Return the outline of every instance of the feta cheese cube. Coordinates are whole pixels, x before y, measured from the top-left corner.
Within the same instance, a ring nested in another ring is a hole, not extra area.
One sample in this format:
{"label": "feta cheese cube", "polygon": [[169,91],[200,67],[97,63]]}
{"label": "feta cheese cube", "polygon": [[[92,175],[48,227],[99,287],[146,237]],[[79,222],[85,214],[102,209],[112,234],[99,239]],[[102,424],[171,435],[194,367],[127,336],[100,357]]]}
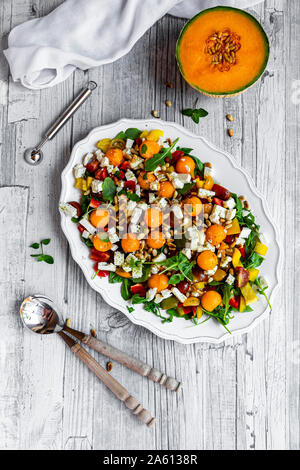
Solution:
{"label": "feta cheese cube", "polygon": [[82,233],[82,237],[86,239],[88,239],[89,238],[91,234],[86,230],[85,229]]}
{"label": "feta cheese cube", "polygon": [[163,298],[161,294],[156,294],[155,299],[154,298],[155,303],[159,303],[162,302]]}
{"label": "feta cheese cube", "polygon": [[134,156],[130,162],[130,166],[131,168],[136,170],[136,169],[140,168],[143,164],[144,163],[144,159],[137,156]]}
{"label": "feta cheese cube", "polygon": [[109,161],[108,157],[104,157],[106,156],[102,157],[101,161],[100,162],[100,167],[107,167],[109,165]]}
{"label": "feta cheese cube", "polygon": [[160,254],[153,258],[153,262],[161,262],[165,260],[166,260],[167,257],[166,256],[164,253],[160,253]]}
{"label": "feta cheese cube", "polygon": [[157,274],[159,271],[159,266],[153,265],[151,268],[151,273],[153,274]]}
{"label": "feta cheese cube", "polygon": [[134,233],[140,233],[141,227],[139,224],[136,224],[130,223],[130,231]]}
{"label": "feta cheese cube", "polygon": [[81,164],[77,164],[76,166],[75,164],[74,170],[74,174],[75,178],[80,178],[84,175],[86,170],[84,166]]}
{"label": "feta cheese cube", "polygon": [[210,221],[216,224],[218,224],[220,220],[220,218],[225,218],[226,213],[226,209],[223,207],[218,205],[214,205],[211,213],[209,217]]}
{"label": "feta cheese cube", "polygon": [[228,200],[224,201],[223,202],[223,206],[228,209],[232,209],[234,208],[236,204],[234,199],[231,196]]}
{"label": "feta cheese cube", "polygon": [[119,183],[117,187],[117,192],[119,192],[123,189],[124,185],[124,182],[123,181],[119,181]]}
{"label": "feta cheese cube", "polygon": [[98,269],[100,270],[104,270],[114,272],[116,271],[116,267],[113,263],[99,262],[98,265]]}
{"label": "feta cheese cube", "polygon": [[246,240],[244,238],[238,237],[236,240],[236,245],[240,245],[242,246],[244,245]]}
{"label": "feta cheese cube", "polygon": [[161,170],[161,167],[159,166],[157,167],[156,168],[153,172],[155,176],[157,176]]}
{"label": "feta cheese cube", "polygon": [[127,209],[130,213],[131,212],[135,209],[137,205],[136,201],[129,200],[127,205]]}
{"label": "feta cheese cube", "polygon": [[140,265],[132,268],[132,277],[134,278],[138,278],[142,276],[143,272],[143,267],[141,263]]}
{"label": "feta cheese cube", "polygon": [[241,238],[247,239],[249,236],[251,232],[251,229],[247,228],[248,227],[243,227],[241,233],[239,235],[240,239]]}
{"label": "feta cheese cube", "polygon": [[214,193],[216,192],[208,190],[201,188],[199,188],[198,193],[199,196],[203,198],[212,197],[216,194]]}
{"label": "feta cheese cube", "polygon": [[159,207],[164,208],[168,205],[168,203],[167,199],[163,198],[160,198],[158,202]]}
{"label": "feta cheese cube", "polygon": [[229,256],[226,256],[222,262],[221,260],[220,267],[224,267],[224,268],[228,267],[228,266],[232,260],[233,259]]}
{"label": "feta cheese cube", "polygon": [[204,230],[202,229],[203,230],[199,230],[198,233],[199,243],[200,245],[204,245],[206,238],[206,236]]}
{"label": "feta cheese cube", "polygon": [[82,218],[79,222],[86,230],[92,234],[94,234],[98,231],[97,230],[86,218]]}
{"label": "feta cheese cube", "polygon": [[176,218],[181,219],[183,218],[183,213],[181,207],[178,205],[173,205],[171,209],[172,209],[173,213]]}
{"label": "feta cheese cube", "polygon": [[135,191],[138,196],[141,196],[141,189],[140,185],[137,184],[136,187],[136,191]]}
{"label": "feta cheese cube", "polygon": [[134,143],[134,140],[130,139],[127,139],[126,142],[126,149],[131,149]]}
{"label": "feta cheese cube", "polygon": [[157,292],[157,288],[150,288],[147,292],[146,294],[146,298],[148,301],[152,301],[154,298]]}
{"label": "feta cheese cube", "polygon": [[119,248],[117,244],[113,244],[111,248],[111,251],[116,252],[114,251],[118,250],[118,248]]}
{"label": "feta cheese cube", "polygon": [[204,245],[205,250],[206,249],[214,252],[215,250],[215,246],[211,244],[207,241],[206,241]]}
{"label": "feta cheese cube", "polygon": [[102,191],[103,183],[103,181],[100,181],[96,179],[93,179],[91,188],[93,193],[97,193],[101,191]]}
{"label": "feta cheese cube", "polygon": [[171,290],[167,289],[165,289],[161,291],[161,294],[163,298],[164,299],[168,298],[172,296],[172,294]]}
{"label": "feta cheese cube", "polygon": [[227,277],[225,282],[230,285],[232,285],[235,281],[235,277],[233,276],[229,273]]}
{"label": "feta cheese cube", "polygon": [[131,222],[132,224],[136,224],[139,220],[141,216],[143,211],[142,210],[140,207],[136,207],[133,212],[131,218]]}
{"label": "feta cheese cube", "polygon": [[150,204],[154,202],[155,202],[156,198],[156,195],[152,193],[149,193],[149,202]]}
{"label": "feta cheese cube", "polygon": [[98,149],[94,152],[96,156],[96,158],[99,162],[101,161],[103,156],[104,156],[104,153],[99,149]]}
{"label": "feta cheese cube", "polygon": [[70,204],[68,203],[62,203],[59,205],[59,209],[66,215],[72,217],[77,217],[77,209]]}
{"label": "feta cheese cube", "polygon": [[114,167],[113,165],[107,165],[107,171],[109,174],[113,173]]}
{"label": "feta cheese cube", "polygon": [[157,191],[159,189],[159,185],[158,181],[153,181],[155,182],[151,182],[150,185],[150,190],[153,191]]}
{"label": "feta cheese cube", "polygon": [[138,178],[136,178],[134,173],[130,170],[128,169],[125,174],[125,175],[126,180],[135,181],[136,183],[137,179]]}
{"label": "feta cheese cube", "polygon": [[179,302],[183,303],[186,299],[187,297],[179,291],[179,289],[175,287],[174,286],[171,290],[171,291],[174,295],[179,301]]}
{"label": "feta cheese cube", "polygon": [[226,220],[231,220],[235,217],[236,213],[236,209],[228,209],[226,212],[225,216]]}
{"label": "feta cheese cube", "polygon": [[210,276],[213,276],[217,270],[218,268],[218,266],[214,266],[216,267],[211,270],[209,270],[205,271],[206,274]]}
{"label": "feta cheese cube", "polygon": [[83,159],[83,165],[85,166],[90,162],[93,157],[93,153],[90,152],[86,154]]}
{"label": "feta cheese cube", "polygon": [[109,240],[111,243],[115,243],[119,241],[120,240],[118,235],[115,233],[111,233],[113,234],[109,234]]}
{"label": "feta cheese cube", "polygon": [[189,259],[190,259],[192,255],[191,253],[191,249],[187,248],[183,248],[182,251],[183,254]]}

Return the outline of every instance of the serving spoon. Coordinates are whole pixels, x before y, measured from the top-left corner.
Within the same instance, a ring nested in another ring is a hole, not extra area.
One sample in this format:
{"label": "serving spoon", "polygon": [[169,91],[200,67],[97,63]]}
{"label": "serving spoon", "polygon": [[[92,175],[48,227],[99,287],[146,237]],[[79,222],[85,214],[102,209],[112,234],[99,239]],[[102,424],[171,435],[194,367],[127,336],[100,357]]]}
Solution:
{"label": "serving spoon", "polygon": [[149,411],[143,408],[141,404],[136,399],[130,395],[128,391],[104,369],[83,347],[72,338],[64,332],[64,326],[57,312],[54,307],[53,302],[48,297],[41,295],[33,295],[27,297],[22,303],[20,310],[20,316],[26,328],[35,333],[42,334],[48,334],[57,333],[65,342],[70,348],[73,353],[86,364],[89,369],[111,390],[113,394],[123,402],[131,410],[133,414],[137,415],[138,419],[150,427],[155,423],[156,419],[152,417]]}

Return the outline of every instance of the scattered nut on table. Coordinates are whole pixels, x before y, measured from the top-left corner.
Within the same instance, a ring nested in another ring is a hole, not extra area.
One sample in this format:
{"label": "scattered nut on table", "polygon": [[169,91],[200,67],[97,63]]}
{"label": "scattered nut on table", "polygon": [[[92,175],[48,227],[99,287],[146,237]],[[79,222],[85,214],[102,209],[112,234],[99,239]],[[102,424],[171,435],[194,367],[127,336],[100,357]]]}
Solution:
{"label": "scattered nut on table", "polygon": [[226,117],[227,120],[231,122],[235,121],[234,120],[234,118],[232,114],[227,114]]}
{"label": "scattered nut on table", "polygon": [[233,137],[234,133],[233,129],[228,129],[228,135],[231,137]]}
{"label": "scattered nut on table", "polygon": [[113,367],[113,364],[110,360],[108,363],[107,361],[106,368],[109,373],[111,371]]}

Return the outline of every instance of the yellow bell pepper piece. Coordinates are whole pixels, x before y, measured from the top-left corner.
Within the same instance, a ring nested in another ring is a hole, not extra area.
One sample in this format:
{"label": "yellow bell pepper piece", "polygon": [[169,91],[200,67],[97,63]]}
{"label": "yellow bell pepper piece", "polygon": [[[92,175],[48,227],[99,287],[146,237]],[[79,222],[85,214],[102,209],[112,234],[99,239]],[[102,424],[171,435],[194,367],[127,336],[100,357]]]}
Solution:
{"label": "yellow bell pepper piece", "polygon": [[200,319],[202,317],[203,313],[203,311],[201,307],[199,305],[196,309],[196,313],[197,319]]}
{"label": "yellow bell pepper piece", "polygon": [[82,182],[81,187],[82,191],[86,191],[87,189],[87,181],[84,179],[82,179]]}
{"label": "yellow bell pepper piece", "polygon": [[164,133],[162,130],[157,129],[150,131],[150,132],[147,137],[148,140],[158,141],[160,137],[163,137]]}
{"label": "yellow bell pepper piece", "polygon": [[194,284],[197,289],[204,289],[206,283],[204,282],[197,282]]}
{"label": "yellow bell pepper piece", "polygon": [[149,133],[147,130],[144,130],[140,135],[139,137],[142,139],[144,138],[148,138],[147,137]]}
{"label": "yellow bell pepper piece", "polygon": [[255,268],[250,268],[249,271],[249,280],[252,282],[254,282],[257,277],[259,273],[259,270]]}
{"label": "yellow bell pepper piece", "polygon": [[255,252],[262,256],[265,256],[268,250],[268,247],[262,243],[261,242],[257,242],[254,249]]}
{"label": "yellow bell pepper piece", "polygon": [[249,283],[248,283],[243,287],[241,287],[241,291],[243,296],[245,300],[246,305],[248,305],[258,301],[258,299],[254,291]]}
{"label": "yellow bell pepper piece", "polygon": [[96,146],[103,152],[105,153],[109,150],[111,142],[111,139],[107,138],[106,138],[97,142]]}
{"label": "yellow bell pepper piece", "polygon": [[240,298],[239,308],[239,312],[241,312],[241,313],[245,311],[246,307],[246,303],[244,298],[242,295]]}
{"label": "yellow bell pepper piece", "polygon": [[236,217],[232,221],[232,225],[227,231],[227,235],[232,235],[239,234],[241,231],[239,223]]}
{"label": "yellow bell pepper piece", "polygon": [[83,188],[82,187],[82,184],[83,178],[75,178],[75,187],[79,189]]}
{"label": "yellow bell pepper piece", "polygon": [[87,179],[87,188],[90,188],[93,180],[95,178],[88,176]]}
{"label": "yellow bell pepper piece", "polygon": [[203,188],[205,181],[203,180],[199,180],[201,179],[197,177],[196,180],[196,185],[198,189],[201,188]]}
{"label": "yellow bell pepper piece", "polygon": [[239,267],[237,266],[242,266],[242,263],[240,261],[241,256],[241,252],[236,248],[234,248],[234,251],[232,257],[232,264],[234,268]]}

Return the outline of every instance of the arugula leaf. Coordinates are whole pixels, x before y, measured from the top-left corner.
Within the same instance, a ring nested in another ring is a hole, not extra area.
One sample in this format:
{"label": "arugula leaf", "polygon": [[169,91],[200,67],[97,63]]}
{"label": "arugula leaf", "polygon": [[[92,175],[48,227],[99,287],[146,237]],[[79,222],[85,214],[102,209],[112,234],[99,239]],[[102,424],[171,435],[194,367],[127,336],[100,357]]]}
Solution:
{"label": "arugula leaf", "polygon": [[183,280],[184,278],[185,277],[181,274],[175,274],[170,277],[169,282],[171,284],[177,284]]}
{"label": "arugula leaf", "polygon": [[189,108],[182,110],[182,114],[191,118],[194,122],[198,124],[200,119],[200,118],[205,117],[208,115],[208,112],[202,108],[195,109]]}
{"label": "arugula leaf", "polygon": [[120,276],[114,272],[110,272],[109,275],[109,283],[121,283],[123,281],[123,277]]}
{"label": "arugula leaf", "polygon": [[132,295],[130,291],[130,286],[131,282],[127,278],[123,278],[121,288],[121,293],[122,297],[124,300],[128,300],[130,299]]}
{"label": "arugula leaf", "polygon": [[271,310],[272,310],[272,306],[271,305],[268,297],[266,293],[266,291],[268,288],[268,286],[263,287],[261,279],[263,279],[260,277],[255,279],[254,283],[257,287],[258,288],[258,292],[259,294],[264,296],[267,301],[268,304]]}
{"label": "arugula leaf", "polygon": [[134,278],[135,283],[141,283],[147,281],[149,277],[151,269],[151,266],[149,265],[145,265],[144,263],[142,270],[143,268],[142,275],[142,276],[138,278]]}
{"label": "arugula leaf", "polygon": [[242,212],[243,210],[242,204],[240,200],[237,195],[238,194],[232,193],[231,192],[231,197],[235,200],[236,206],[236,213],[235,217],[237,218],[239,222],[242,222],[243,220]]}
{"label": "arugula leaf", "polygon": [[81,199],[81,203],[82,215],[83,217],[88,211],[91,200],[91,195],[89,194],[87,195],[83,195]]}
{"label": "arugula leaf", "polygon": [[254,268],[256,268],[260,266],[264,260],[264,258],[255,252],[253,252],[250,257],[246,260],[244,264],[247,269]]}
{"label": "arugula leaf", "polygon": [[202,174],[204,169],[204,165],[199,158],[196,157],[192,155],[190,155],[190,153],[193,149],[190,148],[178,147],[177,146],[176,150],[179,150],[183,152],[183,153],[188,155],[195,161],[197,169],[202,176]]}
{"label": "arugula leaf", "polygon": [[148,148],[146,144],[143,144],[141,148],[141,153],[144,154],[147,152],[147,148]]}
{"label": "arugula leaf", "polygon": [[114,182],[111,178],[108,177],[104,179],[102,190],[102,195],[103,199],[108,201],[112,202],[116,193],[116,186]]}
{"label": "arugula leaf", "polygon": [[232,288],[233,287],[228,284],[225,284],[223,290],[223,294],[222,298],[224,306],[224,311],[223,320],[225,320],[227,313],[229,309],[229,301],[231,297],[231,292]]}
{"label": "arugula leaf", "polygon": [[92,248],[93,246],[93,242],[89,239],[91,238],[87,238],[87,239],[83,237],[81,237],[82,242],[89,248]]}
{"label": "arugula leaf", "polygon": [[135,193],[133,193],[127,192],[126,195],[129,200],[135,201],[137,202],[141,200],[141,197],[139,196]]}
{"label": "arugula leaf", "polygon": [[175,139],[175,140],[170,147],[166,148],[162,148],[159,153],[154,155],[153,157],[146,160],[145,166],[145,170],[148,171],[153,171],[158,167],[156,166],[162,165],[165,163],[165,159],[166,157],[171,155],[171,151],[175,146],[179,139],[179,138]]}
{"label": "arugula leaf", "polygon": [[195,183],[186,183],[183,188],[179,189],[177,189],[177,192],[182,195],[183,195],[190,191],[193,186],[195,186]]}

